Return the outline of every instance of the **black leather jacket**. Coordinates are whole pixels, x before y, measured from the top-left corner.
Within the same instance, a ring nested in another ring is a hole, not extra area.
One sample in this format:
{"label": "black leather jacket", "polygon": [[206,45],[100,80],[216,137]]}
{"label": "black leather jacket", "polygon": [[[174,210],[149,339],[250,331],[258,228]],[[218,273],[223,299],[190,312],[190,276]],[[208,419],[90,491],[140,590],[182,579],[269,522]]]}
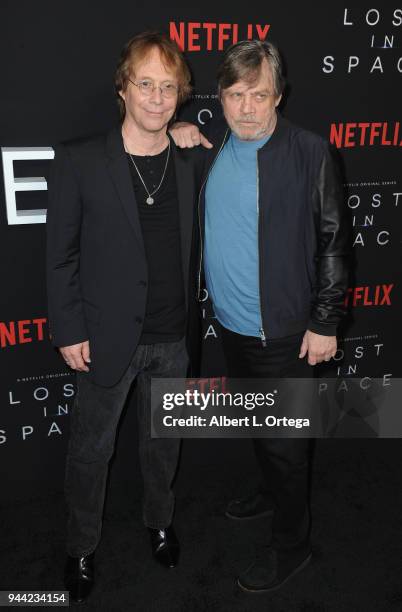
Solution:
{"label": "black leather jacket", "polygon": [[[258,152],[258,216],[259,273],[262,325],[261,340],[279,338],[309,330],[319,334],[331,336],[336,334],[337,325],[345,312],[344,303],[348,280],[348,268],[350,252],[350,232],[340,175],[327,143],[320,136],[293,125],[278,114],[278,122],[270,139]],[[211,122],[208,137],[215,147],[207,153],[203,182],[199,197],[198,211],[200,238],[198,273],[198,299],[202,298],[203,282],[203,246],[205,199],[205,187],[209,172],[230,134],[227,124],[223,121]]]}

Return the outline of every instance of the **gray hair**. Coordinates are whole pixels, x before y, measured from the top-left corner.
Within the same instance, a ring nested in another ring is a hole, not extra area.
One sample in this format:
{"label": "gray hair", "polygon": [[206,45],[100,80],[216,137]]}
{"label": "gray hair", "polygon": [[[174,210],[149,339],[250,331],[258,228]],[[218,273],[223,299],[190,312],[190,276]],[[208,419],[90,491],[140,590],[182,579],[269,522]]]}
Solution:
{"label": "gray hair", "polygon": [[283,92],[286,82],[283,72],[283,66],[280,54],[276,46],[272,43],[258,40],[246,40],[235,44],[228,48],[219,67],[217,76],[218,84],[218,94],[221,95],[222,90],[226,89],[240,80],[244,80],[250,83],[250,84],[258,80],[263,60],[266,59],[271,67],[272,71],[275,95],[280,96]]}

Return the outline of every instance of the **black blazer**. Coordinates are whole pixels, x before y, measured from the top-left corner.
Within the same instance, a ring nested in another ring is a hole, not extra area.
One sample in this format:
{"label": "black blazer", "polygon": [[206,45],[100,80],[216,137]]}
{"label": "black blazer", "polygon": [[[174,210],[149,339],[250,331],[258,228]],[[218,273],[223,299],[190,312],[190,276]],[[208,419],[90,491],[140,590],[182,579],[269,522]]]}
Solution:
{"label": "black blazer", "polygon": [[[47,221],[47,274],[48,308],[51,339],[55,346],[62,347],[89,340],[91,357],[89,377],[98,384],[106,387],[114,385],[123,375],[138,344],[145,314],[148,274],[139,216],[129,169],[119,126],[102,136],[73,141],[56,147],[49,185],[49,199]],[[195,261],[191,258],[196,249],[197,232],[193,231],[202,156],[195,149],[178,150],[172,140],[171,147],[177,178],[183,276],[185,280],[185,298],[188,315],[187,344],[192,364],[192,374],[196,374],[199,360],[200,332],[195,295]]]}

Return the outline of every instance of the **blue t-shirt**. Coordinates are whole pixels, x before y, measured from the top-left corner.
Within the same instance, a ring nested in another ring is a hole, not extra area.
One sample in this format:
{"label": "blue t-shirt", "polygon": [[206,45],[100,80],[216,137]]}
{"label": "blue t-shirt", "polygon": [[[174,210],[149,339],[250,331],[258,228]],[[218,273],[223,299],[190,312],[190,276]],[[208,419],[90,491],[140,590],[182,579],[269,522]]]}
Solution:
{"label": "blue t-shirt", "polygon": [[260,337],[261,320],[258,248],[257,151],[268,141],[269,137],[254,141],[242,141],[232,133],[211,170],[206,187],[204,266],[207,290],[212,300],[216,317],[224,327],[239,334]]}

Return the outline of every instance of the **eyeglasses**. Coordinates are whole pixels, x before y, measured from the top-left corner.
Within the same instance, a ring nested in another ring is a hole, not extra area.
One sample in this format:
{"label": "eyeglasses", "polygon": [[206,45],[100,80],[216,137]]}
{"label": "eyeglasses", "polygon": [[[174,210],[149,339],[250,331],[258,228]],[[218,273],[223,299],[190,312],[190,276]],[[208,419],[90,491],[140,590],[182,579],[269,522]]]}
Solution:
{"label": "eyeglasses", "polygon": [[133,85],[137,86],[141,93],[147,96],[149,96],[153,93],[155,89],[160,89],[161,95],[165,98],[173,98],[177,95],[178,91],[178,87],[172,83],[167,83],[160,85],[156,85],[150,80],[145,79],[137,82],[128,79]]}

